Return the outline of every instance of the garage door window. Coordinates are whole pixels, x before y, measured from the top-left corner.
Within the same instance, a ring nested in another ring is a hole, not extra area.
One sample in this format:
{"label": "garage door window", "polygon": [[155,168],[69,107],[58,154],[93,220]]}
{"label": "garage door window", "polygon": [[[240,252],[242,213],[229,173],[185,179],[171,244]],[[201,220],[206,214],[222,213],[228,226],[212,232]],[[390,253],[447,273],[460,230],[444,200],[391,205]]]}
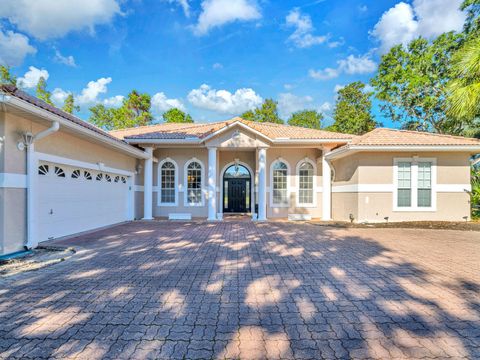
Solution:
{"label": "garage door window", "polygon": [[78,179],[79,178],[81,173],[80,174],[80,170],[74,170],[72,173],[71,177],[75,179]]}
{"label": "garage door window", "polygon": [[66,177],[65,173],[63,169],[57,166],[55,166],[55,173],[57,177],[60,177],[64,178]]}
{"label": "garage door window", "polygon": [[105,174],[105,178],[107,182],[111,182],[112,180],[111,181],[111,176],[107,174]]}
{"label": "garage door window", "polygon": [[84,171],[84,175],[85,179],[90,180],[92,180],[92,176],[90,172],[86,171]]}
{"label": "garage door window", "polygon": [[103,179],[103,175],[104,174],[101,173],[97,174],[96,179],[97,181],[101,181]]}
{"label": "garage door window", "polygon": [[40,165],[38,169],[38,174],[41,175],[47,175],[49,171],[49,166],[47,165]]}

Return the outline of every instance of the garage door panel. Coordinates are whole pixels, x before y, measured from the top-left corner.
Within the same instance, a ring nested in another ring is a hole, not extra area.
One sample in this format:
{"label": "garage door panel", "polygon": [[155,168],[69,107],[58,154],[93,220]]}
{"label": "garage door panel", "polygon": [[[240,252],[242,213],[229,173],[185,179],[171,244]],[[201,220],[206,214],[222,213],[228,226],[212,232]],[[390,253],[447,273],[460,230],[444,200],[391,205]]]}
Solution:
{"label": "garage door panel", "polygon": [[[120,176],[118,182],[114,182],[115,175],[109,174],[112,180],[108,183],[104,172],[101,181],[96,180],[97,172],[87,170],[92,175],[92,180],[85,178],[85,169],[71,168],[61,165],[49,164],[51,170],[58,166],[64,170],[65,177],[57,177],[52,170],[47,175],[38,175],[38,190],[37,211],[39,222],[39,235],[40,241],[72,234],[128,220],[128,213],[129,189],[127,183],[123,183]],[[70,177],[75,170],[80,170],[80,175],[77,179]]]}

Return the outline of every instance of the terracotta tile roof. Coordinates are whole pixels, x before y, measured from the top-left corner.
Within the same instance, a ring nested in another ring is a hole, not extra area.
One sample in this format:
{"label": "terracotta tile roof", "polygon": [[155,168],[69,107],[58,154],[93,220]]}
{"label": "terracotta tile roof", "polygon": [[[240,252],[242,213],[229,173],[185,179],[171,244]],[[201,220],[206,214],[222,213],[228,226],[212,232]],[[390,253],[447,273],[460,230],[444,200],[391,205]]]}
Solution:
{"label": "terracotta tile roof", "polygon": [[355,138],[347,145],[348,147],[361,146],[441,146],[476,145],[480,146],[480,140],[478,139],[457,136],[437,134],[422,132],[381,128],[377,128],[361,136]]}
{"label": "terracotta tile roof", "polygon": [[99,134],[108,138],[112,140],[125,144],[127,143],[116,137],[112,136],[107,132],[73,115],[55,107],[50,105],[34,96],[31,95],[19,89],[13,85],[2,84],[0,87],[0,92],[8,95],[13,96],[19,99],[27,102],[37,107],[48,111],[53,114],[57,115],[65,119],[81,126]]}
{"label": "terracotta tile roof", "polygon": [[240,118],[235,118],[230,120],[212,123],[198,124],[178,124],[168,123],[148,126],[111,131],[110,134],[119,138],[136,139],[180,139],[195,138],[202,139],[223,128],[236,122],[240,122],[267,137],[274,140],[286,139],[301,140],[311,140],[329,139],[336,140],[341,139],[346,141],[355,138],[355,136],[347,134],[305,128],[280,124],[251,122]]}

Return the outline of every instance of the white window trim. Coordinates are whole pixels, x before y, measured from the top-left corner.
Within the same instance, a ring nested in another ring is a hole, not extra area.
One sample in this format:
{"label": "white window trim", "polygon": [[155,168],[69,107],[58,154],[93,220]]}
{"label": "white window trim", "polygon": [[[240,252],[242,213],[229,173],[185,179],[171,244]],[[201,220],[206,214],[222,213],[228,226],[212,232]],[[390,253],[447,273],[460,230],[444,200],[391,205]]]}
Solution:
{"label": "white window trim", "polygon": [[[185,163],[184,168],[184,206],[193,207],[200,207],[205,206],[205,167],[202,161],[196,158],[192,158]],[[188,166],[193,162],[198,162],[201,167],[201,203],[188,203]]]}
{"label": "white window trim", "polygon": [[[161,161],[158,165],[158,187],[157,202],[158,206],[168,207],[171,206],[178,206],[178,190],[179,186],[178,179],[178,165],[175,160],[172,159],[168,157],[167,158]],[[161,170],[164,163],[166,163],[167,162],[171,162],[174,166],[174,172],[175,170],[174,178],[175,192],[174,196],[175,198],[173,203],[166,203],[162,202],[162,170]]]}
{"label": "white window trim", "polygon": [[[393,175],[394,188],[393,195],[393,211],[400,212],[433,212],[437,211],[437,158],[428,158],[412,157],[410,158],[394,158]],[[412,195],[410,207],[398,207],[398,162],[411,162],[411,189]],[[430,207],[418,207],[418,163],[422,162],[431,162],[431,194],[432,198]]]}
{"label": "white window trim", "polygon": [[[291,169],[290,165],[285,159],[281,158],[278,158],[270,164],[270,189],[269,193],[270,206],[272,208],[289,208],[290,206],[291,187],[290,183],[290,179]],[[283,162],[287,167],[287,204],[275,204],[273,201],[273,169],[275,165],[278,162]]]}
{"label": "white window trim", "polygon": [[[309,158],[306,157],[298,162],[296,166],[296,199],[297,207],[302,208],[313,208],[317,207],[317,167],[315,162]],[[313,166],[313,184],[312,193],[313,191],[312,203],[301,203],[299,193],[300,195],[300,177],[299,170],[300,172],[300,167],[305,161]]]}

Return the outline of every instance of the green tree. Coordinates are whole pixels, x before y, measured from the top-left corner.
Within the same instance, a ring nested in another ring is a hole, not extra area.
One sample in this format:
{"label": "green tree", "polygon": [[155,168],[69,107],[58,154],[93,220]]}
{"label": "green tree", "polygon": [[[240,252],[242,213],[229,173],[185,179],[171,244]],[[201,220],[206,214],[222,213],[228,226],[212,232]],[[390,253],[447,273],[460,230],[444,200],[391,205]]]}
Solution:
{"label": "green tree", "polygon": [[292,114],[289,119],[288,122],[289,125],[315,129],[321,129],[321,122],[324,118],[322,114],[315,110],[301,110],[303,111],[298,111]]}
{"label": "green tree", "polygon": [[480,38],[474,38],[463,45],[455,54],[452,61],[452,79],[448,85],[450,92],[449,100],[450,102],[449,113],[453,116],[470,119],[480,116]]}
{"label": "green tree", "polygon": [[0,84],[15,85],[16,85],[17,79],[17,78],[10,73],[10,69],[8,66],[0,65]]}
{"label": "green tree", "polygon": [[153,117],[150,112],[151,102],[151,98],[147,93],[141,94],[134,90],[123,100],[122,105],[118,108],[107,108],[102,104],[98,104],[90,108],[91,115],[89,121],[95,125],[106,130],[110,130],[133,127],[142,126],[151,124]]}
{"label": "green tree", "polygon": [[162,116],[165,122],[170,123],[192,123],[194,122],[191,116],[183,111],[177,108],[172,108],[164,112]]}
{"label": "green tree", "polygon": [[460,8],[463,11],[467,11],[467,18],[465,23],[464,28],[465,33],[469,35],[478,36],[480,32],[480,0],[464,0]]}
{"label": "green tree", "polygon": [[74,97],[73,94],[70,93],[65,100],[63,105],[62,110],[68,113],[73,114],[74,111],[78,112],[80,109],[81,108],[77,105],[75,105]]}
{"label": "green tree", "polygon": [[344,133],[360,135],[372,130],[379,125],[375,120],[371,112],[372,106],[371,97],[373,93],[364,91],[366,86],[364,83],[358,81],[350,84],[339,90],[334,113],[334,123],[330,128],[330,130]]}
{"label": "green tree", "polygon": [[279,117],[278,110],[278,102],[271,99],[266,99],[261,106],[255,109],[244,112],[241,116],[243,119],[248,120],[259,122],[266,122],[277,123],[281,124],[285,122]]}
{"label": "green tree", "polygon": [[44,77],[40,77],[36,87],[36,95],[39,99],[44,101],[48,104],[52,106],[54,106],[53,102],[51,100],[51,93],[46,89],[47,87],[46,81]]}
{"label": "green tree", "polygon": [[450,77],[450,61],[453,54],[462,43],[463,35],[450,32],[441,35],[430,43],[425,38],[418,38],[409,43],[407,47],[400,45],[393,47],[387,54],[383,55],[376,76],[370,81],[376,91],[376,96],[380,103],[380,108],[383,115],[401,124],[403,128],[411,128],[422,131],[432,131],[440,133],[460,133],[463,125],[456,119],[449,117],[446,113],[447,104],[446,97],[447,93],[446,85]]}

